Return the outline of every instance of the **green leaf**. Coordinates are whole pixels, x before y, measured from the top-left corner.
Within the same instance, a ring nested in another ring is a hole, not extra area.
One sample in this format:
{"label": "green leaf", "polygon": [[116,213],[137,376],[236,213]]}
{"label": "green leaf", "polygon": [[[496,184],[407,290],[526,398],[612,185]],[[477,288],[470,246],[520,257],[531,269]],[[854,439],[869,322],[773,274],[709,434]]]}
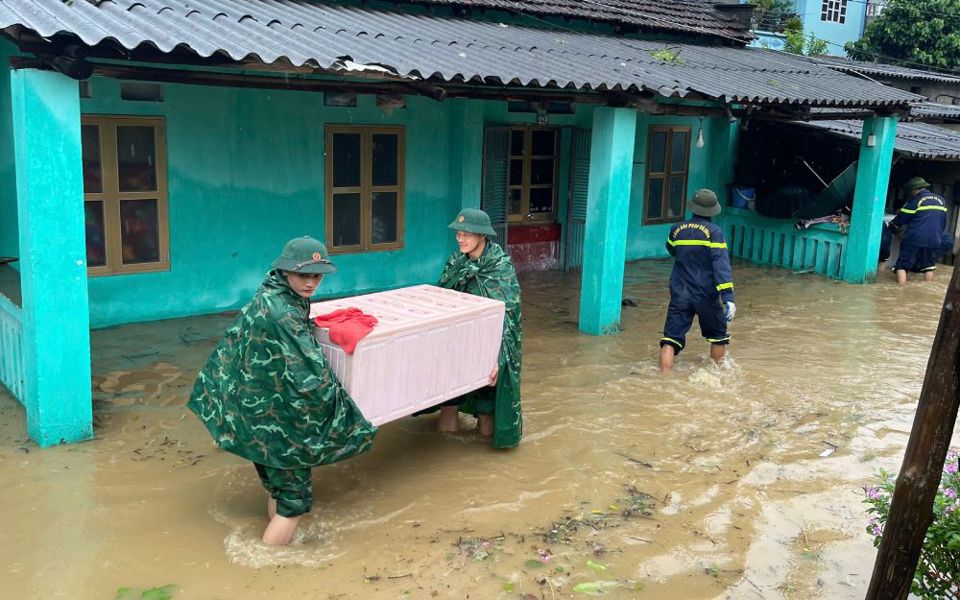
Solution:
{"label": "green leaf", "polygon": [[150,588],[142,591],[142,592],[135,588],[124,587],[118,589],[114,600],[170,600],[176,588],[175,584],[169,584],[161,587]]}
{"label": "green leaf", "polygon": [[174,591],[176,586],[171,584],[160,587],[152,588],[145,590],[141,596],[141,600],[170,600]]}
{"label": "green leaf", "polygon": [[577,584],[572,588],[574,592],[588,595],[597,596],[603,594],[605,590],[615,588],[620,586],[620,583],[616,581],[594,581],[592,582],[586,582]]}
{"label": "green leaf", "polygon": [[606,571],[608,567],[601,563],[596,562],[590,559],[586,560],[586,566],[591,569],[597,572],[602,572]]}
{"label": "green leaf", "polygon": [[515,589],[515,584],[512,582],[508,581],[504,583],[503,587],[503,591],[509,593],[513,593]]}

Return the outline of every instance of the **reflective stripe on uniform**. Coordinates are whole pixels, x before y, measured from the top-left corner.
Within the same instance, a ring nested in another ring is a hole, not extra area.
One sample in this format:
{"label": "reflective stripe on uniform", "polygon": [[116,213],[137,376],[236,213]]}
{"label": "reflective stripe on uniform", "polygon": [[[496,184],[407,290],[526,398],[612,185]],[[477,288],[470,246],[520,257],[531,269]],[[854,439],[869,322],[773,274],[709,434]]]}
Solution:
{"label": "reflective stripe on uniform", "polygon": [[733,289],[734,285],[732,282],[725,282],[727,283],[722,283],[716,286],[717,291],[722,291],[726,289]]}
{"label": "reflective stripe on uniform", "polygon": [[713,344],[726,342],[730,340],[730,336],[725,336],[727,337],[719,338],[707,338],[706,341]]}
{"label": "reflective stripe on uniform", "polygon": [[[913,209],[908,209],[904,207],[900,209],[900,212],[907,214],[914,214],[918,211],[927,210],[937,210],[947,212],[949,211],[936,196],[924,196],[918,200],[917,208]],[[936,204],[924,205],[924,201],[930,200]]]}
{"label": "reflective stripe on uniform", "polygon": [[682,349],[683,348],[683,344],[682,344],[676,340],[673,339],[668,337],[664,337],[660,340],[661,342],[665,341],[673,344],[677,346]]}
{"label": "reflective stripe on uniform", "polygon": [[704,240],[668,240],[668,244],[672,246],[705,246],[711,248],[726,249],[728,245],[724,242],[717,243]]}

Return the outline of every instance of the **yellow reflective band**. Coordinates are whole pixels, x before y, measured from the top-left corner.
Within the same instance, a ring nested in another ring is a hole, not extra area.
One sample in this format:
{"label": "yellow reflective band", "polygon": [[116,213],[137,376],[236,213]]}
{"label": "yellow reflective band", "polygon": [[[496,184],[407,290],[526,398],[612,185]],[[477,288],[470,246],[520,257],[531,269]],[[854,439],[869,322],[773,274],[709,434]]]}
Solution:
{"label": "yellow reflective band", "polygon": [[917,212],[916,210],[910,210],[905,208],[901,208],[900,211],[902,213],[909,214],[913,214]]}
{"label": "yellow reflective band", "polygon": [[734,285],[732,282],[726,282],[728,283],[723,283],[716,286],[717,291],[721,291],[727,289],[733,289]]}
{"label": "yellow reflective band", "polygon": [[661,337],[661,341],[667,341],[676,345],[681,348],[683,348],[683,344],[682,344],[676,340],[667,337],[663,337],[662,339]]}
{"label": "yellow reflective band", "polygon": [[721,343],[730,340],[730,336],[726,336],[728,337],[714,339],[710,338],[705,339],[710,343]]}
{"label": "yellow reflective band", "polygon": [[927,210],[937,210],[947,212],[948,210],[946,207],[938,205],[931,205],[929,206],[920,206],[913,212]]}
{"label": "yellow reflective band", "polygon": [[705,240],[668,240],[668,244],[672,246],[705,246],[710,248],[725,249],[727,248],[727,244],[723,242],[718,243]]}

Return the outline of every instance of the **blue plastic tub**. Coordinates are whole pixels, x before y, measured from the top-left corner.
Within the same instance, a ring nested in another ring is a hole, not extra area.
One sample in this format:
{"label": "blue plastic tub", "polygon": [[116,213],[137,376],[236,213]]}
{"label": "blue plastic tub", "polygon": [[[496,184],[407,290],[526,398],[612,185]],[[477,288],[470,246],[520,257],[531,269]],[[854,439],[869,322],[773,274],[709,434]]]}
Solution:
{"label": "blue plastic tub", "polygon": [[755,197],[755,188],[749,187],[733,186],[731,197],[731,206],[735,208],[747,208],[754,205]]}

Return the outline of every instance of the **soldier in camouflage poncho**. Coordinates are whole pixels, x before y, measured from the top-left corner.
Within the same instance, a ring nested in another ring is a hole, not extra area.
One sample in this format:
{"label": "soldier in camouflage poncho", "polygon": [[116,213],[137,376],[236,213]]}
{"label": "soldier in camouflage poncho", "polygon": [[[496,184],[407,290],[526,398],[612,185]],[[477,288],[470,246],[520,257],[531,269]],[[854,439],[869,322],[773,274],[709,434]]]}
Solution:
{"label": "soldier in camouflage poncho", "polygon": [[442,405],[438,426],[441,431],[456,431],[458,422],[457,410],[477,415],[479,432],[484,436],[492,436],[494,448],[511,448],[519,444],[522,433],[520,382],[522,347],[520,289],[515,270],[509,257],[500,246],[488,239],[496,234],[490,224],[489,216],[480,209],[464,209],[448,227],[457,231],[458,250],[449,257],[438,283],[442,287],[503,301],[506,306],[502,341],[498,363],[492,372],[490,385]]}
{"label": "soldier in camouflage poncho", "polygon": [[300,517],[312,508],[311,467],[336,462],[367,451],[376,432],[335,377],[311,331],[309,319],[310,298],[324,275],[335,271],[323,243],[306,236],[289,241],[254,297],[227,331],[197,378],[188,406],[198,416],[221,448],[253,462],[264,486],[270,494],[267,513],[271,520],[262,539],[271,544],[288,544]]}

